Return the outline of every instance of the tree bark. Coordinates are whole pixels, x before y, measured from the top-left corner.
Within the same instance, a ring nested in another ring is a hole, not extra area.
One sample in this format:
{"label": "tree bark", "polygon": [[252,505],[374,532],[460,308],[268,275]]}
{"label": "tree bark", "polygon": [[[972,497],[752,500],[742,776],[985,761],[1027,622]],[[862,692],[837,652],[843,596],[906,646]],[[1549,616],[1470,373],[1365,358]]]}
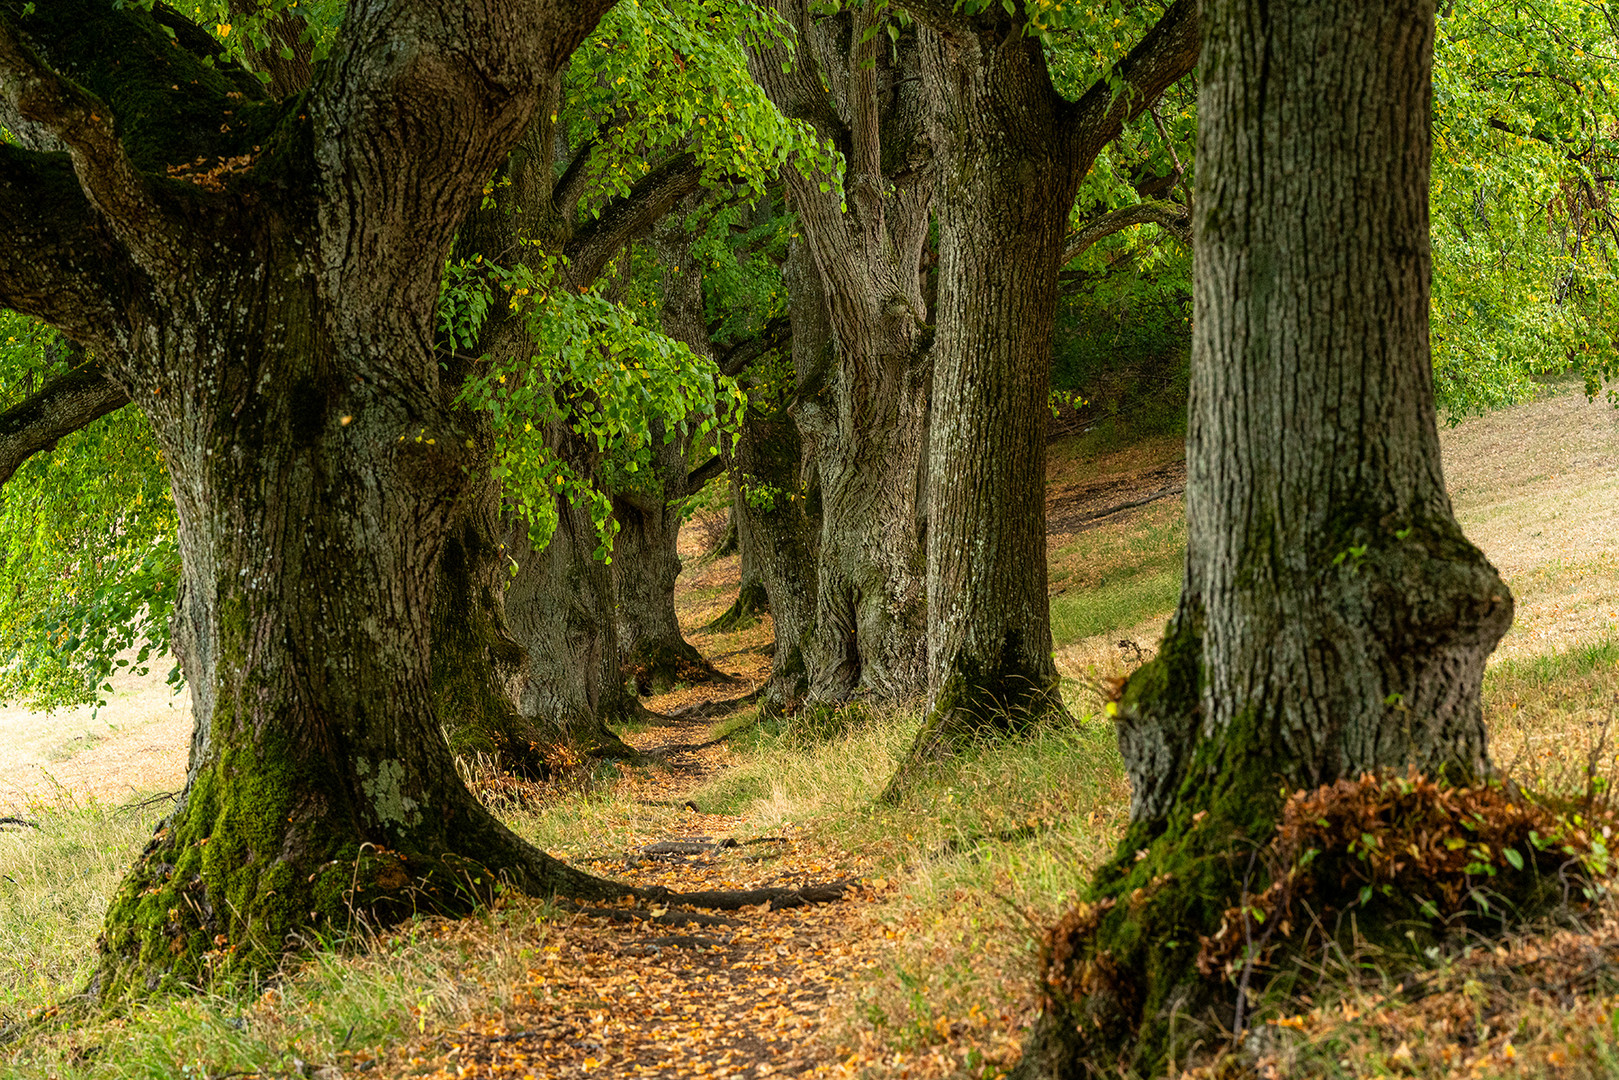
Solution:
{"label": "tree bark", "polygon": [[1381,4],[1213,0],[1202,7],[1206,30],[1198,148],[1186,587],[1158,657],[1131,677],[1118,704],[1121,751],[1132,778],[1132,825],[1118,856],[1098,873],[1087,904],[1055,939],[1046,1010],[1031,1036],[1019,1076],[1098,1076],[1122,1063],[1145,1073],[1201,1035],[1210,1007],[1228,1024],[1234,988],[1198,977],[1188,943],[1213,932],[1223,910],[1265,887],[1263,867],[1247,882],[1248,851],[1272,834],[1283,793],[1377,770],[1414,768],[1461,784],[1490,774],[1480,695],[1484,661],[1511,621],[1512,597],[1493,568],[1457,527],[1441,476],[1429,354],[1429,101],[1434,19],[1433,0]]}
{"label": "tree bark", "polygon": [[104,996],[198,982],[240,965],[263,967],[309,933],[342,934],[356,917],[386,921],[424,910],[457,910],[490,895],[497,874],[522,889],[609,895],[623,890],[563,866],[520,841],[480,807],[459,781],[432,708],[430,646],[434,569],[468,476],[467,428],[445,406],[431,334],[440,267],[472,198],[530,119],[534,71],[555,69],[607,5],[378,3],[350,4],[340,51],[309,92],[283,105],[253,100],[258,90],[200,62],[207,36],[181,26],[172,39],[159,24],[168,14],[69,1],[23,15],[18,4],[0,5],[0,66],[14,109],[62,139],[66,156],[6,148],[0,155],[6,246],[0,253],[0,302],[50,321],[99,356],[108,374],[149,417],[171,473],[183,563],[175,641],[193,693],[195,728],[186,790],[109,905],[97,988]]}
{"label": "tree bark", "polygon": [[771,677],[760,697],[760,708],[768,715],[790,714],[809,692],[809,659],[815,631],[817,508],[813,490],[806,490],[801,445],[795,425],[782,413],[762,413],[751,403],[730,461],[738,492],[737,511],[740,532],[750,539],[762,588],[769,600],[774,636]]}
{"label": "tree bark", "polygon": [[1079,181],[1124,124],[1193,67],[1197,53],[1195,6],[1180,0],[1117,68],[1076,103],[1063,100],[1052,87],[1041,43],[1020,31],[1023,17],[995,7],[973,17],[917,4],[931,28],[923,33],[923,76],[932,93],[928,130],[940,165],[937,204],[940,252],[932,430],[928,454],[928,604],[929,712],[923,728],[886,794],[896,798],[926,765],[980,734],[1016,731],[1038,716],[1063,711],[1051,646],[1045,556],[1044,500],[1046,427],[1051,345],[1068,216]]}
{"label": "tree bark", "polygon": [[926,351],[928,322],[922,270],[932,193],[931,154],[922,128],[922,92],[915,32],[905,31],[892,46],[863,7],[813,21],[803,0],[783,0],[777,8],[797,32],[797,49],[789,73],[777,53],[753,53],[749,62],[756,79],[785,115],[809,120],[844,153],[847,214],[839,192],[821,192],[822,177],[789,170],[785,178],[810,262],[791,287],[813,287],[824,297],[833,338],[800,371],[801,398],[792,412],[818,471],[823,510],[818,545],[815,629],[808,658],[811,696],[833,702],[858,693],[890,700],[912,699],[926,688],[927,674],[924,552],[927,520],[922,490],[927,434],[930,367]]}
{"label": "tree bark", "polygon": [[[548,544],[537,552],[530,542],[526,525],[515,521],[508,526],[508,549],[516,554],[517,570],[506,593],[506,610],[515,635],[526,646],[529,664],[515,684],[520,712],[556,735],[556,739],[598,756],[635,756],[607,725],[633,719],[640,710],[626,690],[621,672],[613,611],[618,607],[612,573],[594,554],[598,544],[596,527],[587,507],[558,496],[556,500],[557,527]],[[548,444],[586,476],[594,466],[594,455],[567,429],[560,425],[548,435]]]}
{"label": "tree bark", "polygon": [[[661,423],[653,425],[653,469],[644,479],[645,490],[619,490],[613,495],[614,513],[621,529],[614,543],[613,574],[618,594],[617,622],[620,661],[641,694],[664,693],[679,681],[705,681],[719,674],[683,636],[674,605],[674,587],[683,565],[677,550],[681,520],[678,504],[687,495],[689,433],[670,430]],[[683,213],[666,220],[653,230],[653,245],[664,267],[661,321],[663,332],[705,358],[712,355],[704,309],[701,271],[690,252],[691,239],[686,233]]]}

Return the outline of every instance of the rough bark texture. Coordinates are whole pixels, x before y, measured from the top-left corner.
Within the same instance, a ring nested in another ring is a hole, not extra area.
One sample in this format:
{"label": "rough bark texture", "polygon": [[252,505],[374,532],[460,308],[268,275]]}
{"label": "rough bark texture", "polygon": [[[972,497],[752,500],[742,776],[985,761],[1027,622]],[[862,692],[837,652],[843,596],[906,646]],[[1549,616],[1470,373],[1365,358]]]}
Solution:
{"label": "rough bark texture", "polygon": [[[618,595],[617,621],[620,662],[640,693],[663,693],[679,682],[714,678],[715,670],[682,635],[672,595],[682,564],[677,549],[681,518],[678,503],[687,496],[687,452],[691,440],[684,431],[671,431],[661,423],[653,425],[654,454],[651,475],[644,478],[644,490],[624,490],[613,493],[614,514],[621,528],[614,543],[613,573]],[[653,243],[664,268],[661,320],[663,332],[705,357],[712,355],[704,312],[701,271],[690,252],[691,240],[684,227],[682,214],[662,222],[653,232]]]}
{"label": "rough bark texture", "polygon": [[36,453],[52,449],[60,439],[129,403],[128,395],[116,384],[109,381],[97,362],[83,363],[49,382],[20,402],[0,414],[0,484],[10,478],[25,461]]}
{"label": "rough bark texture", "polygon": [[1461,782],[1489,773],[1479,690],[1485,659],[1510,622],[1513,601],[1496,572],[1458,530],[1442,480],[1430,377],[1428,196],[1433,0],[1381,4],[1216,0],[1206,3],[1196,214],[1194,331],[1187,498],[1189,540],[1185,594],[1157,659],[1132,676],[1119,703],[1120,745],[1133,782],[1132,827],[1115,860],[1100,871],[1087,902],[1053,936],[1046,1011],[1030,1039],[1020,1076],[1111,1075],[1121,1061],[1146,1072],[1206,1033],[1209,1016],[1230,1025],[1234,988],[1198,979],[1190,946],[1244,890],[1250,851],[1273,830],[1281,791],[1312,787],[1370,770],[1415,768]]}
{"label": "rough bark texture", "polygon": [[762,414],[751,406],[731,458],[732,474],[738,487],[738,526],[750,538],[763,591],[768,596],[775,634],[771,676],[760,698],[761,708],[768,714],[779,715],[793,711],[809,690],[808,658],[815,629],[816,568],[815,547],[818,531],[818,507],[814,490],[806,485],[799,434],[789,418],[781,414]]}
{"label": "rough bark texture", "polygon": [[1052,335],[1068,215],[1081,177],[1125,123],[1193,67],[1197,55],[1195,6],[1181,0],[1114,71],[1116,81],[1102,80],[1077,102],[1064,101],[1052,86],[1040,42],[1020,32],[1023,16],[995,6],[975,17],[917,4],[931,28],[923,34],[923,77],[931,92],[929,130],[937,159],[940,253],[928,483],[931,523],[927,542],[930,715],[888,793],[897,796],[919,768],[980,733],[1016,730],[1037,716],[1062,709],[1050,640],[1044,529],[1045,435]]}
{"label": "rough bark texture", "polygon": [[792,71],[784,72],[780,53],[764,52],[749,58],[755,77],[784,114],[809,120],[845,154],[847,214],[837,192],[821,192],[822,178],[789,170],[785,178],[810,260],[793,288],[815,287],[826,299],[832,336],[818,356],[805,354],[799,372],[801,399],[792,412],[818,471],[823,510],[817,564],[817,609],[809,667],[812,696],[832,702],[859,693],[895,700],[918,696],[926,687],[925,541],[927,517],[922,485],[927,437],[930,367],[926,352],[928,317],[922,269],[933,189],[930,152],[922,125],[922,90],[915,32],[905,31],[894,44],[869,22],[874,13],[856,6],[813,21],[803,0],[783,0],[777,8],[798,33]]}
{"label": "rough bark texture", "polygon": [[530,120],[536,71],[555,70],[607,5],[351,3],[338,53],[306,94],[285,104],[256,100],[258,87],[201,64],[208,37],[163,13],[82,0],[22,13],[20,4],[0,4],[0,65],[14,109],[59,137],[67,154],[0,149],[0,302],[50,321],[89,349],[150,419],[172,477],[183,566],[174,640],[192,690],[196,725],[186,790],[108,907],[99,990],[106,995],[201,979],[238,963],[263,964],[308,933],[341,933],[358,914],[389,920],[421,909],[455,909],[486,895],[497,871],[525,890],[616,891],[529,848],[486,813],[460,784],[431,705],[430,618],[435,564],[467,480],[467,431],[445,406],[431,330],[441,263],[471,199]]}
{"label": "rough bark texture", "polygon": [[[506,593],[506,611],[514,633],[528,650],[528,665],[515,684],[520,711],[564,741],[596,755],[631,757],[633,753],[606,725],[635,718],[639,708],[625,689],[619,662],[615,624],[616,595],[609,566],[592,555],[600,542],[588,508],[560,497],[556,502],[557,526],[548,544],[537,552],[530,543],[525,524],[513,522],[509,527],[508,546],[515,555],[519,567]],[[584,475],[591,469],[590,454],[566,428],[552,432],[547,440],[555,453],[567,454]]]}

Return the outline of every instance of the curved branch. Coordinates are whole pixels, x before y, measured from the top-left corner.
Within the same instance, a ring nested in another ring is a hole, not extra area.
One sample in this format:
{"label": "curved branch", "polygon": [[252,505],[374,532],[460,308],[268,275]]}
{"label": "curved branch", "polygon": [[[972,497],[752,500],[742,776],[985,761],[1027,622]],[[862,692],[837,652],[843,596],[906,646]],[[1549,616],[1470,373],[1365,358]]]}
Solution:
{"label": "curved branch", "polygon": [[1192,239],[1190,214],[1188,208],[1179,204],[1165,201],[1151,200],[1106,212],[1069,236],[1062,257],[1062,263],[1067,264],[1103,238],[1130,227],[1143,224],[1157,224],[1185,245],[1190,246]]}
{"label": "curved branch", "polygon": [[11,146],[0,146],[0,305],[46,321],[82,344],[103,353],[115,352],[117,340],[128,333],[126,311],[131,289],[141,292],[143,275],[134,267],[104,219],[89,206],[66,154],[47,154]]}
{"label": "curved branch", "polygon": [[686,481],[686,490],[694,491],[710,480],[724,473],[727,467],[724,455],[716,454],[689,472]]}
{"label": "curved branch", "polygon": [[1089,161],[1122,131],[1124,123],[1144,113],[1161,94],[1196,66],[1202,47],[1196,0],[1178,0],[1106,78],[1098,80],[1078,101],[1067,107],[1080,160]]}
{"label": "curved branch", "polygon": [[660,219],[669,213],[679,201],[697,190],[701,180],[702,170],[693,154],[683,153],[665,162],[635,184],[625,196],[611,200],[595,219],[578,229],[566,246],[570,274],[578,284],[586,284],[595,280],[612,257],[627,242],[643,235]]}
{"label": "curved branch", "polygon": [[117,135],[111,109],[95,95],[51,69],[23,39],[9,19],[0,17],[0,74],[4,74],[5,91],[16,111],[24,118],[42,126],[65,145],[84,194],[121,239],[146,263],[153,256],[162,256],[168,247],[169,224],[154,203],[143,177],[134,167]]}
{"label": "curved branch", "polygon": [[54,448],[57,441],[128,404],[129,398],[122,388],[111,382],[92,360],[54,379],[20,403],[0,413],[0,485],[8,480],[27,459],[36,453]]}
{"label": "curved branch", "polygon": [[732,377],[739,375],[754,361],[769,351],[787,346],[792,341],[791,317],[780,316],[768,320],[758,334],[729,346],[715,348],[717,364],[722,374]]}

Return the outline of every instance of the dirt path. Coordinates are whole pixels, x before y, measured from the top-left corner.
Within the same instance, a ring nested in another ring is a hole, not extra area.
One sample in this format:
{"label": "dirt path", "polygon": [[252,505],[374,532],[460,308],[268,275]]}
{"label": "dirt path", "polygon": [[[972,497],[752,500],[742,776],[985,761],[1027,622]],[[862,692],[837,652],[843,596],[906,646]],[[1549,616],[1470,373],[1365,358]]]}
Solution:
{"label": "dirt path", "polygon": [[[621,1076],[742,1078],[825,1075],[837,1065],[834,1049],[818,1036],[834,996],[860,971],[875,965],[882,936],[868,914],[890,885],[862,881],[833,903],[774,910],[765,905],[724,913],[623,905],[611,914],[574,914],[534,929],[536,959],[503,1014],[423,1037],[374,1063],[359,1059],[344,1066],[388,1077],[464,1078]],[[643,837],[627,848],[578,860],[594,872],[642,887],[661,886],[677,892],[807,885],[858,876],[859,869],[789,831],[762,836],[745,816],[699,812],[687,803],[676,831]],[[704,780],[725,767],[730,751],[710,737],[711,719],[660,725],[626,737],[637,749],[667,764],[631,782],[639,803],[679,807]]]}

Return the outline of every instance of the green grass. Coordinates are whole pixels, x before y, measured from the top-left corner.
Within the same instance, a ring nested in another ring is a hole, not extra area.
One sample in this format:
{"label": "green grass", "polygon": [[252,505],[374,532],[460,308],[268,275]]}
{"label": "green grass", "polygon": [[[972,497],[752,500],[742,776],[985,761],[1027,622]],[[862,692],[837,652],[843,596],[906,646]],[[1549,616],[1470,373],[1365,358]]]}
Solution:
{"label": "green grass", "polygon": [[1127,575],[1123,580],[1113,580],[1093,590],[1060,595],[1051,601],[1051,622],[1054,646],[1060,647],[1097,635],[1133,626],[1155,615],[1172,610],[1180,594],[1183,570],[1179,564],[1147,572]]}
{"label": "green grass", "polygon": [[94,944],[108,900],[167,804],[121,810],[104,802],[63,799],[30,806],[24,814],[40,828],[10,827],[0,832],[0,956],[0,1012],[12,1015],[83,990],[94,969]]}

